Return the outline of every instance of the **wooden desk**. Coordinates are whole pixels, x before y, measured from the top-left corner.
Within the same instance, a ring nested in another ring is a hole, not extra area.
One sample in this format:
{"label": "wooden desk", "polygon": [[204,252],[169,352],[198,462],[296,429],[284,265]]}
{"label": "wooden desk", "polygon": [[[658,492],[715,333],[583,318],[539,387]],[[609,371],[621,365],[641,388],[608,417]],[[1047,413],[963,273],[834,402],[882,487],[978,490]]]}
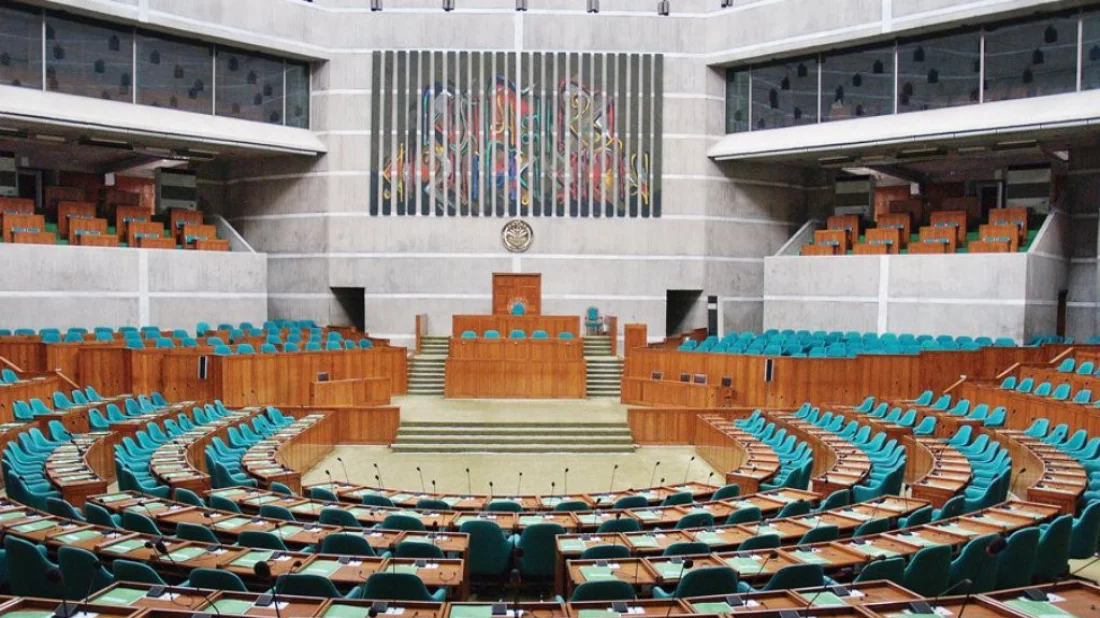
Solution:
{"label": "wooden desk", "polygon": [[874,247],[883,247],[891,254],[898,254],[903,244],[901,234],[902,230],[895,228],[874,228],[866,230],[865,235],[865,244]]}
{"label": "wooden desk", "polygon": [[659,577],[646,560],[641,558],[628,558],[608,561],[590,560],[568,560],[567,567],[569,576],[567,593],[571,595],[573,589],[580,584],[592,581],[605,581],[609,579],[616,579],[630,584],[636,588],[643,586],[650,586],[658,583]]}
{"label": "wooden desk", "polygon": [[853,246],[853,254],[858,255],[885,255],[890,253],[890,246],[883,244],[876,244],[860,243]]}
{"label": "wooden desk", "polygon": [[1018,238],[1020,242],[1026,239],[1028,232],[1028,212],[1026,208],[999,208],[990,210],[988,216],[989,224],[994,225],[1010,225],[1014,227],[1018,230]]}
{"label": "wooden desk", "polygon": [[842,255],[846,254],[849,248],[849,233],[845,230],[815,230],[814,235],[813,246],[834,246],[837,254]]}
{"label": "wooden desk", "polygon": [[805,607],[812,600],[814,606],[837,605],[839,601],[846,605],[861,606],[879,603],[906,601],[922,598],[922,596],[888,580],[843,584],[851,594],[841,597],[834,594],[828,594],[828,588],[805,588],[792,591]]}
{"label": "wooden desk", "polygon": [[733,387],[724,387],[719,384],[698,384],[691,381],[686,382],[669,379],[657,380],[624,376],[622,380],[622,403],[652,406],[674,406],[692,408],[727,408],[733,405],[735,395]]}
{"label": "wooden desk", "polygon": [[922,242],[910,243],[908,247],[908,251],[910,255],[921,254],[945,254],[949,253],[947,244],[934,242]]}
{"label": "wooden desk", "polygon": [[[696,613],[687,602],[681,599],[633,599],[626,602],[628,613],[618,615],[641,616],[659,618],[664,616],[692,614]],[[572,602],[568,604],[568,611],[570,616],[576,616],[589,615],[588,612],[613,612],[611,601],[591,601],[589,602]]]}
{"label": "wooden desk", "polygon": [[911,215],[907,212],[899,213],[886,213],[878,215],[876,222],[877,229],[881,229],[885,230],[892,229],[897,230],[899,234],[899,242],[902,247],[906,246],[910,240],[912,225],[912,220]]}
{"label": "wooden desk", "polygon": [[805,256],[833,256],[837,255],[837,246],[827,245],[808,244],[803,246],[800,251],[800,255]]}
{"label": "wooden desk", "polygon": [[[1007,251],[1014,252],[1018,251],[1021,240],[1018,226],[1010,224],[995,225],[986,224],[979,227],[979,240],[991,246],[1007,246]],[[974,252],[973,246],[969,249]]]}
{"label": "wooden desk", "polygon": [[937,211],[930,214],[930,221],[931,227],[938,228],[944,228],[953,230],[955,234],[956,246],[960,247],[966,244],[967,224],[967,213],[964,211]]}
{"label": "wooden desk", "polygon": [[[553,602],[522,602],[519,604],[521,616],[537,616],[541,618],[561,618],[574,615],[569,612],[565,604]],[[471,618],[480,617],[491,614],[491,604],[483,602],[460,602],[458,603],[448,603],[447,608],[446,618]],[[509,602],[506,607],[509,612],[513,611],[514,604]]]}
{"label": "wooden desk", "polygon": [[[1054,595],[1048,602],[1056,608],[1075,616],[1095,616],[1097,605],[1100,601],[1100,589],[1094,584],[1079,580],[1071,580],[1057,583],[1033,587],[1043,591],[1049,595]],[[1024,606],[1018,605],[1021,600],[1023,588],[984,593],[981,597],[989,600],[998,606],[1027,616],[1034,616]]]}
{"label": "wooden desk", "polygon": [[[58,599],[14,598],[0,606],[0,616],[18,616],[22,618],[52,616],[61,604]],[[76,616],[106,616],[112,618],[127,618],[139,615],[142,611],[137,608],[121,607],[98,604],[91,605],[81,604],[81,613]],[[70,601],[68,605],[75,607],[77,603]]]}
{"label": "wooden desk", "polygon": [[[72,237],[70,234],[71,222],[78,220],[94,220],[96,217],[96,204],[89,202],[60,201],[57,205],[57,215],[58,233],[72,242]],[[103,224],[102,231],[106,232],[107,225],[107,220],[102,220]]]}
{"label": "wooden desk", "polygon": [[93,604],[136,609],[159,609],[179,612],[198,611],[208,605],[207,594],[213,599],[217,599],[217,593],[194,588],[186,588],[173,586],[170,593],[162,586],[133,582],[116,582],[92,595],[90,600]]}
{"label": "wooden desk", "polygon": [[[944,253],[955,253],[958,246],[958,233],[956,229],[952,227],[941,227],[925,226],[920,228],[919,238],[922,245],[933,244],[937,244],[944,245]],[[914,246],[910,245],[910,252],[913,252]]]}
{"label": "wooden desk", "polygon": [[[953,616],[958,616],[965,605],[965,616],[976,618],[1016,618],[1019,614],[1008,608],[980,595],[969,598],[965,595],[935,599],[934,605],[936,610],[948,612]],[[892,602],[868,604],[863,607],[879,616],[891,618],[913,614],[909,609],[909,601],[896,601]]]}
{"label": "wooden desk", "polygon": [[583,398],[587,395],[586,370],[582,341],[577,339],[567,340],[507,340],[460,340],[451,341],[451,353],[446,362],[445,396],[449,398]]}
{"label": "wooden desk", "polygon": [[847,246],[854,246],[859,238],[860,232],[860,218],[856,215],[834,215],[827,218],[826,226],[827,230],[841,230],[847,232]]}
{"label": "wooden desk", "polygon": [[483,338],[485,331],[496,330],[502,338],[507,338],[511,330],[523,330],[529,338],[535,330],[543,330],[547,332],[549,337],[556,339],[561,332],[570,332],[575,339],[580,337],[580,318],[576,316],[528,315],[519,316],[510,315],[453,315],[452,320],[452,333],[454,337],[459,337],[464,331],[473,331],[479,338]]}

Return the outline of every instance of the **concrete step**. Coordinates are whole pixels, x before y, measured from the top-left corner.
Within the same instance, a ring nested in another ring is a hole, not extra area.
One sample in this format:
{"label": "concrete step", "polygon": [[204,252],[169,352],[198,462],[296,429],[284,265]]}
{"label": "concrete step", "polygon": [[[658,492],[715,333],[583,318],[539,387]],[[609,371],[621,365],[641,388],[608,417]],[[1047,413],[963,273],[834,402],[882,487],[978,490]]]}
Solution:
{"label": "concrete step", "polygon": [[462,444],[406,445],[394,444],[391,448],[394,453],[497,453],[516,454],[539,453],[573,453],[594,454],[617,453],[630,453],[634,451],[633,445],[612,446],[608,445],[559,444],[547,445],[525,444],[507,445],[493,444]]}
{"label": "concrete step", "polygon": [[551,431],[545,428],[507,428],[471,430],[467,428],[448,430],[444,428],[407,428],[401,427],[396,434],[398,440],[436,438],[440,439],[458,437],[472,437],[476,439],[497,439],[502,437],[517,438],[531,438],[553,440],[565,439],[618,440],[632,438],[629,430],[616,429],[596,430],[555,430]]}
{"label": "concrete step", "polygon": [[563,437],[559,439],[548,439],[544,436],[534,436],[525,438],[504,436],[488,440],[481,439],[477,436],[462,435],[454,436],[426,436],[416,439],[412,439],[399,436],[396,443],[402,446],[423,445],[483,444],[488,447],[494,447],[498,445],[532,445],[547,446],[551,445],[566,446],[577,445],[600,446],[629,446],[634,443],[629,435],[622,439],[612,440],[604,438],[600,439],[587,439],[575,437]]}

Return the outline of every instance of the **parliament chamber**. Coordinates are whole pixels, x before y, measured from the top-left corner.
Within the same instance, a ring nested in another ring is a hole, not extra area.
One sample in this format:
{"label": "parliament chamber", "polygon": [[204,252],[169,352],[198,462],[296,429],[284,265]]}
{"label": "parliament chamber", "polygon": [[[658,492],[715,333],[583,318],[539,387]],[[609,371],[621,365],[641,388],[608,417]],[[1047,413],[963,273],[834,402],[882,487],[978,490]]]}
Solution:
{"label": "parliament chamber", "polygon": [[760,618],[1094,618],[1100,599],[1100,76],[1100,0],[234,0],[5,0],[0,18],[0,617],[593,618],[749,615]]}

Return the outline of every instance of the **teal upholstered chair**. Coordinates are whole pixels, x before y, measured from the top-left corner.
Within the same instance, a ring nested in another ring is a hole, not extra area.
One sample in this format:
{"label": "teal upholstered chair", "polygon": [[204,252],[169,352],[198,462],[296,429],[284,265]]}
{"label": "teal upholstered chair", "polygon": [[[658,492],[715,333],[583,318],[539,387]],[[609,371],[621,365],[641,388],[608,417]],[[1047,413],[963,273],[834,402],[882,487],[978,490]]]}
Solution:
{"label": "teal upholstered chair", "polygon": [[363,598],[394,601],[410,601],[443,602],[446,597],[446,590],[442,588],[434,593],[429,593],[423,581],[416,575],[405,573],[375,572],[367,578],[363,591]]}
{"label": "teal upholstered chair", "polygon": [[469,546],[468,557],[471,576],[497,577],[506,573],[511,565],[512,555],[514,545],[506,539],[501,529],[495,522],[487,520],[471,520],[463,523],[459,528],[459,532],[469,534]]}
{"label": "teal upholstered chair", "polygon": [[733,569],[723,566],[694,568],[685,573],[674,590],[670,592],[659,586],[654,586],[652,592],[655,599],[694,597],[737,593],[739,581],[738,574]]}

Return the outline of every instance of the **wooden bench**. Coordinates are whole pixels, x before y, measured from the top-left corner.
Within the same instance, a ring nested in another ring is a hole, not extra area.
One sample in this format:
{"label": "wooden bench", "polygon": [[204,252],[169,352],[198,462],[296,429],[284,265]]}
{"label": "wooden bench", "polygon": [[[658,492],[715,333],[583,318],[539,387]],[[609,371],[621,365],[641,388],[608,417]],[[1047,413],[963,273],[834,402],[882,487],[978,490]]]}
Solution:
{"label": "wooden bench", "polygon": [[947,254],[947,245],[943,243],[929,242],[918,242],[909,244],[908,252],[911,254]]}
{"label": "wooden bench", "polygon": [[988,217],[990,225],[1012,225],[1018,228],[1019,236],[1019,241],[1022,242],[1026,239],[1028,232],[1028,216],[1027,209],[1023,208],[1000,208],[991,210]]}
{"label": "wooden bench", "polygon": [[230,249],[228,240],[222,239],[209,239],[207,240],[197,240],[193,242],[191,249],[203,251],[229,251]]}
{"label": "wooden bench", "polygon": [[820,245],[810,244],[802,247],[799,255],[808,256],[830,256],[837,255],[836,251],[837,247],[830,245]]}
{"label": "wooden bench", "polygon": [[841,255],[846,254],[850,246],[848,242],[849,234],[847,230],[818,230],[814,232],[814,245],[831,245],[836,247],[835,253]]}
{"label": "wooden bench", "polygon": [[202,241],[217,240],[217,232],[215,226],[202,224],[198,225],[186,224],[179,233],[177,239],[180,245],[186,248],[192,248],[192,244],[197,241]]}
{"label": "wooden bench", "polygon": [[876,222],[877,229],[897,229],[900,234],[900,246],[904,247],[909,243],[912,227],[912,219],[910,213],[891,213],[879,215]]}
{"label": "wooden bench", "polygon": [[957,250],[958,233],[956,227],[943,227],[925,226],[920,229],[919,238],[921,243],[939,243],[948,245],[943,253],[953,253]]}
{"label": "wooden bench", "polygon": [[956,247],[965,245],[967,232],[967,213],[964,211],[939,211],[931,213],[930,218],[930,227],[939,228],[952,228],[956,235]]}
{"label": "wooden bench", "polygon": [[138,248],[153,249],[176,249],[176,244],[175,239],[161,236],[161,237],[142,236],[135,239],[137,245],[130,245]]}
{"label": "wooden bench", "polygon": [[49,245],[56,244],[57,239],[56,234],[44,231],[17,231],[13,233],[12,242],[15,244],[45,244]]}
{"label": "wooden bench", "polygon": [[23,198],[0,197],[0,213],[5,214],[34,214],[35,206],[35,202],[33,199]]}
{"label": "wooden bench", "polygon": [[859,243],[853,246],[853,254],[858,255],[885,255],[890,253],[888,245],[880,244]]}
{"label": "wooden bench", "polygon": [[77,246],[119,247],[119,240],[117,236],[112,234],[81,234],[75,238]]}
{"label": "wooden bench", "polygon": [[828,217],[826,226],[827,230],[845,230],[848,234],[847,246],[853,246],[857,243],[860,233],[860,218],[856,215],[836,215]]}
{"label": "wooden bench", "polygon": [[[164,230],[162,224],[153,222],[143,222],[133,221],[127,224],[127,231],[126,235],[127,241],[131,246],[140,246],[138,241],[142,239],[155,239],[164,237]],[[175,244],[174,239],[170,239]]]}
{"label": "wooden bench", "polygon": [[[125,238],[129,238],[129,227],[131,223],[147,223],[151,222],[151,213],[145,208],[138,206],[117,206],[112,212],[113,223],[119,236]],[[160,224],[156,224],[161,228]]]}
{"label": "wooden bench", "polygon": [[[865,245],[884,247],[886,249],[881,253],[899,254],[901,245],[901,234],[902,230],[898,228],[873,228],[865,231]],[[876,251],[870,253],[880,253]]]}
{"label": "wooden bench", "polygon": [[[196,211],[183,209],[171,209],[169,212],[169,228],[173,235],[181,234],[185,225],[203,225],[204,221],[203,215],[200,211]],[[181,244],[184,244],[181,240]]]}
{"label": "wooden bench", "polygon": [[[104,236],[108,235],[108,227],[106,219],[94,219],[77,219],[71,220],[68,228],[67,239],[70,244],[75,245],[84,245],[83,237],[100,236]],[[117,235],[116,238],[116,246],[117,244]]]}
{"label": "wooden bench", "polygon": [[0,217],[0,229],[2,229],[2,234],[4,242],[15,242],[13,235],[15,232],[26,233],[38,233],[45,232],[45,217],[42,215],[30,214],[2,214]]}
{"label": "wooden bench", "polygon": [[[992,244],[1000,244],[1005,246],[1004,252],[1015,252],[1019,250],[1020,239],[1017,226],[1012,224],[1003,224],[999,225],[987,224],[979,227],[979,241],[987,245]],[[970,251],[975,252],[972,246]]]}
{"label": "wooden bench", "polygon": [[[58,231],[59,235],[72,241],[69,231],[69,225],[71,220],[76,219],[95,219],[96,215],[96,204],[88,202],[60,201],[57,206],[58,218]],[[104,223],[106,226],[106,219]]]}

